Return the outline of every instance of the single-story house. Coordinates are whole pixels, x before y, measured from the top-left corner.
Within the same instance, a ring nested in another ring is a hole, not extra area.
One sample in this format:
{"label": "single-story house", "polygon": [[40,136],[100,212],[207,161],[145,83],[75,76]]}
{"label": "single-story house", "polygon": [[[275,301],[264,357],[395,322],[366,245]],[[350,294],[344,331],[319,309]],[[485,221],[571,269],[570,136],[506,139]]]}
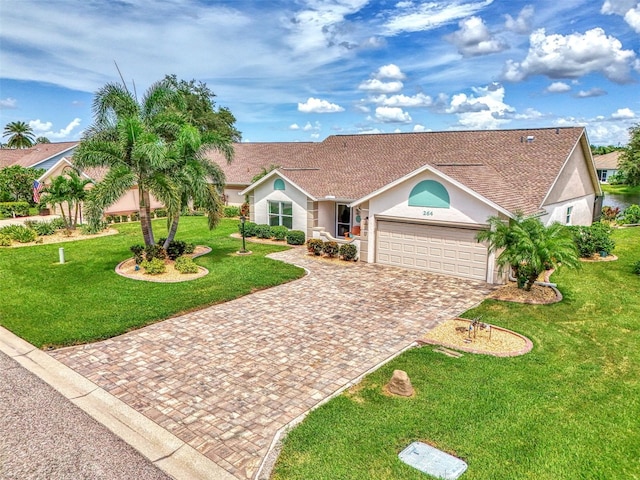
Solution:
{"label": "single-story house", "polygon": [[593,156],[598,178],[601,183],[608,183],[608,179],[613,175],[617,174],[619,169],[619,158],[622,152],[618,151],[614,151],[609,153],[601,155],[597,155]]}
{"label": "single-story house", "polygon": [[[580,127],[515,130],[460,131],[363,135],[335,135],[317,143],[244,143],[236,145],[234,162],[229,165],[215,152],[208,155],[224,169],[229,184],[228,195],[249,199],[251,221],[261,224],[282,225],[305,232],[307,236],[355,243],[361,261],[402,267],[497,283],[503,282],[496,269],[494,254],[474,239],[478,231],[487,227],[487,217],[497,215],[507,220],[518,212],[537,216],[547,225],[553,222],[574,225],[589,225],[599,214],[602,194],[585,129]],[[252,177],[273,165],[278,167],[249,186]]]}

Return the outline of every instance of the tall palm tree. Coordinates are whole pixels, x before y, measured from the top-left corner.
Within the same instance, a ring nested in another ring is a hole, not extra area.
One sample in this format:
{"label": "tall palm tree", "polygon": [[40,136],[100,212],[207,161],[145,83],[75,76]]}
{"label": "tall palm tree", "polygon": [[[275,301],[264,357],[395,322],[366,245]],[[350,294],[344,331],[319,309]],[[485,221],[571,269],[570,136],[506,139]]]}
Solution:
{"label": "tall palm tree", "polygon": [[114,203],[130,188],[137,186],[139,197],[139,209],[142,235],[146,245],[154,245],[150,206],[151,193],[164,203],[170,215],[174,214],[179,205],[178,191],[167,173],[172,168],[169,155],[170,145],[165,139],[176,133],[181,126],[179,116],[175,114],[175,109],[167,108],[180,100],[172,89],[159,82],[150,87],[140,102],[129,91],[124,85],[107,84],[98,91],[93,101],[94,124],[87,130],[74,154],[74,161],[79,168],[92,167],[108,167],[108,172],[105,177],[91,192],[87,208],[91,223],[100,221],[103,209]]}
{"label": "tall palm tree", "polygon": [[7,148],[17,148],[19,149],[28,148],[34,145],[35,141],[33,130],[26,122],[20,121],[15,121],[7,124],[4,129],[3,137],[9,137],[7,144]]}
{"label": "tall palm tree", "polygon": [[46,137],[42,136],[35,138],[35,143],[38,144],[47,144],[51,143],[49,139]]}
{"label": "tall palm tree", "polygon": [[179,192],[179,207],[174,213],[168,217],[169,229],[167,239],[163,245],[165,249],[175,237],[178,227],[181,211],[191,203],[200,207],[207,213],[209,230],[215,228],[221,218],[222,202],[220,197],[224,183],[224,174],[218,165],[208,160],[205,155],[206,150],[214,149],[222,152],[228,161],[232,161],[233,149],[230,139],[221,136],[214,132],[208,132],[201,134],[199,128],[190,124],[184,124],[172,146],[170,154],[172,169],[169,173]]}
{"label": "tall palm tree", "polygon": [[496,260],[501,272],[506,268],[511,269],[518,280],[518,287],[529,291],[542,272],[549,268],[556,268],[561,264],[571,268],[580,268],[579,256],[570,229],[564,225],[557,223],[545,227],[539,219],[532,217],[524,218],[522,214],[518,214],[507,223],[497,216],[490,217],[488,221],[490,228],[479,232],[476,237],[478,241],[488,241],[490,252],[501,251]]}

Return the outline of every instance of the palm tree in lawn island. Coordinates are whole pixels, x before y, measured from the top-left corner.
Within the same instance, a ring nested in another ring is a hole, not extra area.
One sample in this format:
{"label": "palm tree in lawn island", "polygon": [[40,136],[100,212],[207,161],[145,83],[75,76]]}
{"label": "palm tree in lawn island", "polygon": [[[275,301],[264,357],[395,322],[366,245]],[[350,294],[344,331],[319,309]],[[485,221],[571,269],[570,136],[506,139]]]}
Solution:
{"label": "palm tree in lawn island", "polygon": [[[92,181],[88,179],[82,179],[76,170],[71,170],[63,175],[61,175],[53,178],[51,184],[44,189],[44,193],[40,200],[40,204],[59,205],[61,214],[66,228],[72,230],[76,228],[80,211],[80,205],[85,198],[87,193],[84,187]],[[68,210],[65,212],[65,204]]]}
{"label": "palm tree in lawn island", "polygon": [[3,137],[10,137],[6,145],[9,148],[23,149],[33,146],[35,142],[35,137],[32,128],[25,122],[19,121],[15,121],[7,124],[4,129]]}
{"label": "palm tree in lawn island", "polygon": [[164,203],[171,217],[179,209],[179,192],[168,173],[172,168],[170,153],[171,145],[164,139],[179,132],[184,123],[174,108],[168,107],[180,102],[180,97],[163,83],[159,82],[150,87],[140,102],[135,97],[124,85],[108,83],[97,92],[93,102],[94,123],[84,134],[74,154],[74,162],[78,168],[95,167],[109,168],[103,180],[92,189],[87,202],[87,212],[90,223],[95,225],[101,221],[104,209],[117,201],[127,191],[137,185],[139,197],[139,209],[141,228],[145,246],[154,245],[154,239],[151,220],[150,202],[151,194]]}
{"label": "palm tree in lawn island", "polygon": [[489,252],[501,251],[496,260],[501,271],[507,268],[512,271],[518,283],[518,287],[529,291],[541,273],[550,268],[557,268],[561,264],[570,268],[580,268],[579,256],[570,229],[566,226],[555,222],[546,228],[538,218],[530,217],[525,218],[520,212],[515,217],[507,222],[496,216],[489,217],[488,222],[490,229],[479,232],[475,238],[479,241],[489,241]]}

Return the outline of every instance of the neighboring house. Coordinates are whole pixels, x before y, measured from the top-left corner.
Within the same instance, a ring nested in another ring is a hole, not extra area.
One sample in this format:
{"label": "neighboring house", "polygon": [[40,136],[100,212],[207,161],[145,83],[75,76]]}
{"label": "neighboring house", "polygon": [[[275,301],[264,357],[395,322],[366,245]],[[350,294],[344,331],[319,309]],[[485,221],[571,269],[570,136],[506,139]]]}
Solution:
{"label": "neighboring house", "polygon": [[619,167],[619,158],[622,153],[621,151],[614,151],[603,155],[597,155],[593,157],[597,173],[598,178],[601,183],[608,183],[608,178],[618,173]]}
{"label": "neighboring house", "polygon": [[[208,155],[224,169],[229,184],[234,186],[240,202],[248,195],[251,208],[251,220],[259,224],[281,225],[304,231],[308,236],[356,243],[361,261],[402,267],[497,283],[503,281],[496,268],[494,255],[475,240],[476,233],[487,226],[487,217],[495,215],[508,219],[518,212],[538,216],[547,225],[553,222],[575,225],[589,225],[598,211],[598,199],[602,195],[584,127],[519,130],[463,131],[364,135],[335,135],[317,143],[245,143],[236,145],[234,162],[228,166],[217,152]],[[256,182],[240,190],[254,175],[270,165],[280,166]]]}

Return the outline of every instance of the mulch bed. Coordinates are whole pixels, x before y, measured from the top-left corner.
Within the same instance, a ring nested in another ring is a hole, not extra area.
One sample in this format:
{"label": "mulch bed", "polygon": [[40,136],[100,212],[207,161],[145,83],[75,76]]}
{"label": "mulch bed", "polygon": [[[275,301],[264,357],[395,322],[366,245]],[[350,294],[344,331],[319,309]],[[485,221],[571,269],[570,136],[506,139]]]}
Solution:
{"label": "mulch bed", "polygon": [[419,343],[438,345],[457,350],[471,353],[482,354],[504,357],[522,355],[529,352],[533,347],[532,342],[524,336],[512,331],[492,325],[487,328],[479,328],[469,333],[470,320],[459,318],[453,318],[445,321],[430,331],[421,339]]}
{"label": "mulch bed", "polygon": [[534,284],[529,292],[518,288],[516,282],[509,282],[509,283],[497,289],[489,295],[489,298],[504,301],[508,301],[520,303],[535,304],[550,304],[558,302],[562,300],[562,295],[555,287],[543,286]]}
{"label": "mulch bed", "polygon": [[[174,283],[192,280],[203,277],[209,273],[206,268],[199,266],[199,273],[185,274],[177,271],[174,267],[174,261],[166,259],[165,262],[167,269],[165,273],[154,275],[146,274],[142,268],[138,270],[135,269],[136,266],[134,258],[130,258],[117,265],[115,270],[118,275],[132,279],[152,282],[167,283]],[[207,254],[213,250],[209,247],[203,246],[197,246],[193,254],[185,255],[194,258]]]}
{"label": "mulch bed", "polygon": [[598,254],[595,254],[590,257],[586,258],[581,258],[579,259],[583,262],[606,262],[618,260],[618,257],[614,255],[607,255],[606,257],[602,257]]}

